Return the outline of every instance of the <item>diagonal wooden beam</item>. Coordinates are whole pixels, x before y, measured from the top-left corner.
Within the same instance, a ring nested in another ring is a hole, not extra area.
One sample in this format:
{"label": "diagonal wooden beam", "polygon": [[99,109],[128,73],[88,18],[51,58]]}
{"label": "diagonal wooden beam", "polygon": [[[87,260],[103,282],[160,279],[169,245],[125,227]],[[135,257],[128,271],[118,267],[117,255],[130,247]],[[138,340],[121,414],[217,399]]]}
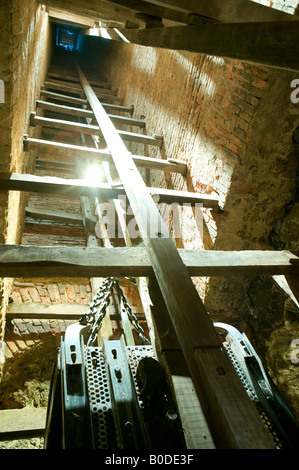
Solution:
{"label": "diagonal wooden beam", "polygon": [[187,51],[226,58],[236,59],[263,65],[298,71],[299,39],[299,30],[297,22],[268,22],[266,23],[204,24],[200,26],[182,26],[135,30],[126,29],[121,31],[130,42],[147,46]]}
{"label": "diagonal wooden beam", "polygon": [[[149,196],[142,178],[131,156],[88,82],[81,68],[77,66],[78,74],[87,99],[104,136],[133,211],[137,223],[151,264],[164,299],[168,312],[190,371],[191,376],[200,399],[208,404],[209,410],[207,418],[212,429],[213,436],[219,447],[230,448],[273,448],[273,443],[247,395],[232,365],[222,349],[219,337],[209,317],[186,268],[170,236],[152,238],[151,221],[158,220],[162,232],[167,234],[168,230],[162,220],[153,201]],[[234,406],[238,402],[238,409]]]}

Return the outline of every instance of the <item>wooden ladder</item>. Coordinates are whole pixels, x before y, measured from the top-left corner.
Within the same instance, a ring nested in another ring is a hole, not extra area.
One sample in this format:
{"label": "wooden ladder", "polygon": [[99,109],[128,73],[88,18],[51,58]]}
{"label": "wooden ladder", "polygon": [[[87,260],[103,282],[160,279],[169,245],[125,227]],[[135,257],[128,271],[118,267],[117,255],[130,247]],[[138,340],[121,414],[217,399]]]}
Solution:
{"label": "wooden ladder", "polygon": [[[0,275],[15,277],[27,277],[39,275],[41,268],[45,277],[85,276],[92,279],[94,292],[104,277],[135,277],[149,328],[155,334],[154,345],[171,378],[184,428],[192,448],[273,448],[274,444],[258,415],[230,361],[223,350],[220,339],[193,284],[192,276],[204,276],[243,273],[261,273],[278,276],[294,276],[298,258],[287,252],[257,252],[239,253],[178,250],[156,206],[156,202],[187,204],[220,209],[217,198],[206,195],[147,187],[138,169],[169,171],[187,175],[186,163],[175,160],[164,160],[131,154],[128,148],[129,142],[138,142],[146,145],[163,146],[163,137],[119,130],[123,124],[145,130],[145,120],[133,118],[133,106],[125,106],[106,81],[74,64],[72,68],[52,65],[36,105],[38,110],[45,110],[56,114],[55,118],[47,118],[32,112],[30,125],[77,133],[82,145],[72,144],[24,136],[24,150],[38,153],[36,165],[68,168],[77,164],[78,176],[82,171],[82,164],[90,159],[102,163],[105,167],[107,182],[91,185],[83,179],[56,178],[10,173],[0,174],[0,189],[56,194],[80,197],[82,208],[82,222],[86,230],[87,248],[15,246],[2,245],[0,252]],[[121,222],[122,209],[118,197],[126,197],[140,231],[142,245],[134,245],[124,222],[121,226],[126,246],[112,249],[110,240],[102,225],[103,246],[99,246],[94,225],[101,224],[102,216],[99,210],[95,219],[90,197],[97,208],[100,201],[106,200],[112,202]],[[75,217],[66,212],[62,214],[43,211],[42,218],[67,220]],[[110,174],[116,169],[120,181],[116,185]],[[77,121],[58,119],[62,115],[75,116]],[[133,341],[129,328],[125,332],[128,343]],[[103,326],[109,337],[109,323]],[[93,139],[94,146],[86,144]],[[100,148],[104,140],[106,147]],[[129,323],[124,316],[124,324]],[[153,232],[153,226],[159,228]]]}

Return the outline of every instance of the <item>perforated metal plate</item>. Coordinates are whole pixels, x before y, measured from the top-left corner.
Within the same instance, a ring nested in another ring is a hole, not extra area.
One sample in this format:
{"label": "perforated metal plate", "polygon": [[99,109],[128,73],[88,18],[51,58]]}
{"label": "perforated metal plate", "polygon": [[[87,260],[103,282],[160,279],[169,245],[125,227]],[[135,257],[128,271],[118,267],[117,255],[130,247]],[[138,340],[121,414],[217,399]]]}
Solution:
{"label": "perforated metal plate", "polygon": [[[90,408],[92,418],[94,438],[94,446],[98,449],[115,449],[119,448],[118,440],[113,418],[112,405],[106,368],[104,352],[102,347],[85,347],[85,357]],[[136,380],[136,374],[138,362],[144,357],[155,357],[152,346],[130,346],[125,348],[137,394],[139,397],[139,392]]]}

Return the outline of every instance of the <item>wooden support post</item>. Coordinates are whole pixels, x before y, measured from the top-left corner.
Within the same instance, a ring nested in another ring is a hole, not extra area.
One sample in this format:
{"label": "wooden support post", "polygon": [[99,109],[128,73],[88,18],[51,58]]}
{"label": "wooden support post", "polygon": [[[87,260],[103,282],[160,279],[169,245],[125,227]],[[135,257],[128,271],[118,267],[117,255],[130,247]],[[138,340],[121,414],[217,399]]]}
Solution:
{"label": "wooden support post", "polygon": [[[79,77],[87,99],[101,128],[135,216],[149,258],[182,350],[200,400],[207,400],[211,411],[207,417],[213,436],[218,447],[227,448],[274,448],[273,443],[258,415],[234,369],[222,349],[220,340],[189,275],[170,236],[166,237],[159,236],[161,232],[168,233],[168,229],[163,222],[152,199],[148,195],[145,185],[130,155],[113,125],[89,84],[79,66],[77,66]],[[154,239],[151,225],[157,222],[161,228]],[[206,374],[206,356],[213,370]]]}

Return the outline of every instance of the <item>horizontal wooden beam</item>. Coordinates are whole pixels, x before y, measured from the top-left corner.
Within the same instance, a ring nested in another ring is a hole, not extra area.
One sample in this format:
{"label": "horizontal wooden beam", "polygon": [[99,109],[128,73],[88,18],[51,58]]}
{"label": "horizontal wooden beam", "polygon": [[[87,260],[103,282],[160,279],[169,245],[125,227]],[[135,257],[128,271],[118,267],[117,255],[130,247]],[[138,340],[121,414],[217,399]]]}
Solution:
{"label": "horizontal wooden beam", "polygon": [[54,211],[42,209],[38,209],[31,207],[26,207],[25,212],[26,216],[34,219],[41,220],[48,220],[65,223],[67,224],[78,225],[82,226],[83,222],[83,219],[81,215],[73,214],[65,212],[59,211]]}
{"label": "horizontal wooden beam", "polygon": [[155,17],[166,19],[177,22],[184,23],[188,23],[189,15],[176,9],[172,9],[171,6],[163,6],[160,4],[164,2],[159,2],[159,5],[149,2],[151,1],[146,1],[126,0],[108,0],[113,4],[125,6],[133,10],[137,13],[141,13]]}
{"label": "horizontal wooden beam", "polygon": [[226,23],[240,23],[265,21],[289,21],[294,18],[290,14],[262,5],[250,0],[221,0],[159,0],[159,4],[169,8],[176,8],[183,12],[195,13],[202,16]]}
{"label": "horizontal wooden beam", "polygon": [[[85,278],[114,276],[119,277],[133,276],[140,277],[153,277],[153,270],[144,247],[107,248],[55,247],[15,245],[0,245],[0,277],[22,277],[26,278],[35,277],[81,277]],[[264,251],[215,251],[183,250],[179,249],[178,252],[190,275],[194,277],[227,276],[236,276],[241,275],[252,276],[263,275],[267,276],[286,275],[295,275],[298,271],[298,267],[291,261],[299,259],[290,252]]]}
{"label": "horizontal wooden beam", "polygon": [[[58,84],[60,83],[65,84],[71,86],[77,87],[81,89],[80,83],[79,79],[74,77],[61,74],[55,73],[49,71],[47,76],[51,79],[46,81],[52,82]],[[110,90],[111,88],[108,82],[103,80],[104,81],[98,80],[94,80],[93,79],[92,84],[101,88],[106,88],[104,89]]]}
{"label": "horizontal wooden beam", "polygon": [[24,319],[50,319],[73,320],[77,320],[81,318],[83,314],[87,312],[89,308],[89,305],[79,304],[62,304],[60,303],[56,304],[46,305],[42,303],[34,302],[30,302],[18,303],[14,302],[9,304],[8,303],[6,314],[7,319],[19,318]]}
{"label": "horizontal wooden beam", "polygon": [[[103,136],[102,132],[99,126],[92,125],[57,119],[48,118],[37,116],[35,112],[32,112],[30,119],[30,125],[35,126],[37,125],[74,132],[82,133],[88,135],[94,135]],[[163,140],[159,135],[159,138],[152,136],[124,131],[118,129],[118,134],[123,140],[137,142],[149,145],[160,147],[163,145]]]}
{"label": "horizontal wooden beam", "polygon": [[[71,103],[79,105],[87,105],[88,103],[86,99],[82,98],[73,97],[71,96],[49,91],[44,89],[41,89],[40,93],[41,95],[58,101],[62,101],[67,103]],[[103,102],[102,105],[106,111],[119,111],[129,113],[132,115],[134,108],[134,106],[125,106],[106,103]]]}
{"label": "horizontal wooden beam", "polygon": [[[79,96],[82,98],[84,97],[84,93],[82,89],[77,86],[73,86],[61,83],[58,84],[54,82],[45,81],[44,83],[44,87],[48,90],[56,90],[62,92],[66,92],[74,94]],[[109,102],[117,102],[120,104],[122,103],[123,99],[117,96],[112,93],[110,93],[97,89],[96,94],[100,99],[104,99]]]}
{"label": "horizontal wooden beam", "polygon": [[197,26],[182,26],[147,29],[125,29],[121,31],[130,42],[147,46],[195,52],[202,54],[241,60],[257,64],[298,71],[299,41],[299,30],[297,22],[269,22],[265,23],[215,24],[208,23]]}
{"label": "horizontal wooden beam", "polygon": [[[51,163],[55,164],[55,157],[87,158],[99,161],[107,161],[113,165],[113,161],[110,153],[104,150],[87,147],[65,144],[58,142],[32,138],[25,135],[24,138],[24,151],[37,151],[38,155],[37,163],[43,161],[43,157],[48,157],[48,159],[44,161],[44,164]],[[187,163],[182,161],[173,159],[166,160],[135,155],[131,155],[137,167],[170,172],[179,173],[185,176],[187,172]],[[66,162],[58,162],[57,160],[56,165],[67,165],[69,166],[74,163],[64,161]]]}
{"label": "horizontal wooden beam", "polygon": [[[93,111],[86,109],[82,109],[53,103],[40,100],[36,100],[36,107],[57,113],[88,118],[93,118],[94,116]],[[117,125],[128,125],[136,127],[144,128],[146,123],[145,119],[137,119],[129,117],[119,116],[108,114],[111,120]]]}
{"label": "horizontal wooden beam", "polygon": [[42,407],[36,408],[34,407],[29,406],[19,409],[14,409],[0,410],[0,436],[1,440],[21,439],[39,436],[43,436],[45,431],[46,423],[47,407]]}
{"label": "horizontal wooden beam", "polygon": [[[117,199],[125,194],[123,187],[114,187],[107,183],[92,184],[88,181],[83,179],[67,179],[55,177],[48,177],[26,174],[21,174],[5,172],[0,172],[0,191],[6,191],[10,190],[42,193],[47,194],[60,194],[74,197],[79,196],[99,197],[108,200]],[[194,207],[196,204],[215,209],[219,209],[219,203],[217,198],[209,195],[180,191],[166,190],[158,188],[147,187],[148,194],[152,196],[156,202],[170,204],[186,204]]]}

